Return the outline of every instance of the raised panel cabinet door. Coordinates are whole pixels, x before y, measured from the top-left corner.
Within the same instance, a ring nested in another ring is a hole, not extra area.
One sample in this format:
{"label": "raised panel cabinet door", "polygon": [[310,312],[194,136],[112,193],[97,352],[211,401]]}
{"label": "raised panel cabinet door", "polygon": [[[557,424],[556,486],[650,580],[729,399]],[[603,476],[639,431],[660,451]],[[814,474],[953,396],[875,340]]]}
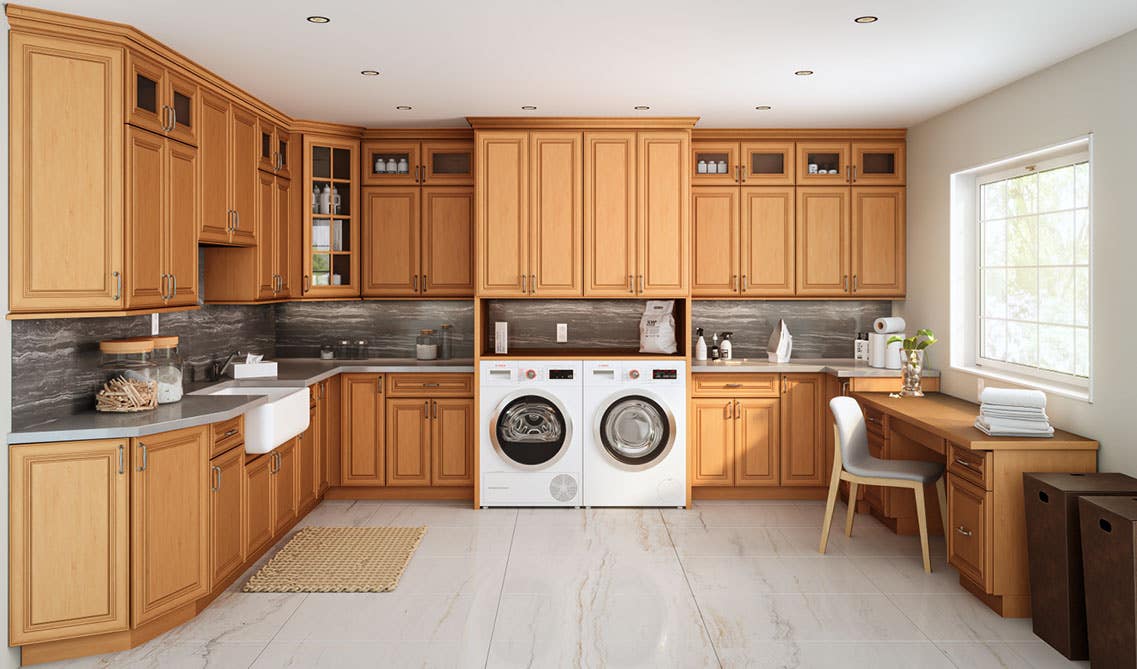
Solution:
{"label": "raised panel cabinet door", "polygon": [[691,293],[696,296],[729,296],[739,294],[741,286],[739,264],[739,188],[731,186],[700,186],[692,189],[691,201],[692,211],[692,270]]}
{"label": "raised panel cabinet door", "polygon": [[797,275],[796,294],[803,296],[847,296],[851,294],[849,281],[850,189],[846,187],[815,188],[804,188],[799,186],[796,190],[797,201],[796,214],[796,246],[797,252],[796,271]]}
{"label": "raised panel cabinet door", "polygon": [[477,176],[475,190],[479,285],[478,293],[482,295],[505,296],[528,295],[529,255],[529,230],[528,147],[529,133],[522,131],[484,131],[477,134]]}
{"label": "raised panel cabinet door", "polygon": [[691,183],[698,186],[721,185],[737,185],[741,182],[739,142],[705,141],[691,141],[691,161],[689,165]]}
{"label": "raised panel cabinet door", "polygon": [[198,149],[175,141],[167,141],[166,173],[167,191],[166,215],[168,248],[166,272],[171,275],[168,306],[197,305],[199,292],[198,253],[197,237],[200,224]]}
{"label": "raised panel cabinet door", "polygon": [[472,141],[462,140],[434,140],[421,142],[421,155],[422,171],[420,175],[420,183],[427,186],[436,185],[470,186],[474,185],[473,165],[474,145]]}
{"label": "raised panel cabinet door", "polygon": [[793,187],[762,186],[741,188],[741,294],[745,296],[789,296],[795,293],[795,191]]}
{"label": "raised panel cabinet door", "polygon": [[128,79],[126,88],[127,122],[135,126],[161,134],[166,134],[169,117],[167,111],[168,107],[167,92],[168,86],[166,69],[156,62],[132,51],[127,51],[127,75]]}
{"label": "raised panel cabinet door", "polygon": [[298,454],[296,449],[297,439],[294,439],[280,446],[273,452],[277,454],[277,462],[273,477],[274,536],[278,535],[289,526],[296,517],[298,509]]}
{"label": "raised panel cabinet door", "polygon": [[9,307],[14,312],[110,310],[123,308],[123,205],[124,137],[123,54],[122,49],[12,31],[10,37],[9,89],[10,93],[9,198]]}
{"label": "raised panel cabinet door", "polygon": [[263,118],[258,118],[258,169],[272,173],[276,172],[277,158],[277,148],[276,139],[278,131],[274,123]]}
{"label": "raised panel cabinet door", "polygon": [[796,177],[795,144],[791,142],[755,141],[757,142],[743,142],[741,146],[741,158],[742,166],[741,175],[742,185],[753,186],[785,186],[794,185]]}
{"label": "raised panel cabinet door", "polygon": [[634,295],[637,251],[636,229],[636,134],[632,132],[600,131],[584,132],[584,294],[590,297]]}
{"label": "raised panel cabinet door", "polygon": [[530,173],[529,178],[530,202],[530,274],[529,293],[545,297],[578,297],[582,295],[583,200],[582,195],[582,136],[581,132],[535,131],[530,134]]}
{"label": "raised panel cabinet door", "polygon": [[689,159],[689,131],[647,131],[637,133],[638,155],[637,173],[638,179],[637,231],[638,253],[637,272],[638,294],[649,296],[674,296],[688,294],[689,176],[687,164]]}
{"label": "raised panel cabinet door", "polygon": [[901,141],[865,141],[852,143],[852,162],[853,166],[852,183],[859,186],[879,185],[884,186],[899,186],[905,184],[906,174],[906,142]]}
{"label": "raised panel cabinet door", "polygon": [[258,170],[257,175],[257,195],[256,200],[257,228],[260,232],[256,251],[257,263],[256,279],[258,299],[272,300],[277,292],[276,275],[278,235],[280,231],[275,224],[276,197],[274,175]]}
{"label": "raised panel cabinet door", "polygon": [[376,140],[364,142],[362,146],[362,186],[414,186],[420,182],[420,144],[419,140]]}
{"label": "raised panel cabinet door", "polygon": [[430,399],[389,399],[386,406],[387,416],[386,434],[387,454],[387,485],[392,486],[424,486],[430,484]]}
{"label": "raised panel cabinet door", "polygon": [[166,160],[166,138],[150,132],[132,127],[128,129],[126,179],[127,184],[126,231],[126,247],[127,269],[124,283],[126,288],[125,307],[134,309],[164,306],[169,285],[165,261],[168,231],[165,218]]}
{"label": "raised panel cabinet door", "polygon": [[735,431],[733,399],[700,399],[692,400],[691,405],[693,422],[694,452],[694,462],[692,468],[692,485],[701,486],[733,486],[735,481]]}
{"label": "raised panel cabinet door", "polygon": [[233,221],[230,214],[233,185],[232,162],[230,104],[227,98],[208,90],[202,90],[198,129],[198,147],[200,166],[200,208],[201,224],[198,241],[205,243],[227,244],[230,240],[230,232]]}
{"label": "raised panel cabinet door", "polygon": [[424,187],[422,191],[421,248],[421,293],[430,296],[474,296],[474,187]]}
{"label": "raised panel cabinet door", "polygon": [[245,462],[244,482],[243,515],[246,559],[267,547],[274,537],[273,478],[272,470],[275,466],[275,456],[270,453]]}
{"label": "raised panel cabinet door", "polygon": [[823,421],[822,416],[825,393],[824,374],[788,374],[783,376],[783,391],[780,402],[781,414],[781,486],[822,486],[826,469],[823,461],[824,441],[821,433]]}
{"label": "raised panel cabinet door", "polygon": [[329,487],[341,485],[342,459],[342,396],[343,384],[340,378],[336,377],[325,381],[324,412],[322,419],[324,427],[325,461],[325,470]]}
{"label": "raised panel cabinet door", "polygon": [[419,294],[421,277],[420,256],[420,201],[421,189],[416,187],[367,188],[363,194],[363,218],[362,222],[363,244],[365,249],[362,294],[366,296],[411,296]]}
{"label": "raised panel cabinet door", "polygon": [[277,299],[292,297],[299,266],[298,256],[300,252],[299,246],[300,226],[294,199],[291,180],[277,176],[274,183],[274,190],[276,197],[274,223],[276,243],[276,257],[275,264],[278,277],[278,286]]}
{"label": "raised panel cabinet door", "polygon": [[796,142],[797,156],[796,164],[797,172],[796,185],[801,186],[823,186],[849,184],[851,179],[850,143],[837,141]]}
{"label": "raised panel cabinet door", "polygon": [[257,244],[259,232],[257,228],[257,209],[260,184],[258,166],[259,144],[258,120],[255,114],[245,109],[234,105],[231,114],[231,139],[230,170],[232,189],[231,208],[234,212],[234,227],[231,239],[235,245],[252,246]]}
{"label": "raised panel cabinet door", "polygon": [[136,627],[193,601],[209,591],[208,515],[209,511],[209,450],[208,427],[196,427],[131,440],[134,469],[131,476],[132,542],[131,558],[132,584],[132,627]]}
{"label": "raised panel cabinet door", "polygon": [[243,447],[236,447],[210,461],[210,511],[209,515],[210,533],[210,590],[233,574],[244,563],[246,545],[244,534],[244,507],[243,502],[245,453]]}
{"label": "raised panel cabinet door", "polygon": [[905,187],[854,187],[852,191],[851,242],[851,265],[852,279],[851,288],[853,296],[885,296],[904,297],[906,284],[906,260]]}
{"label": "raised panel cabinet door", "polygon": [[20,645],[125,630],[129,628],[129,484],[127,439],[14,445],[9,450],[9,575],[10,597],[9,644]]}
{"label": "raised panel cabinet door", "polygon": [[167,70],[167,79],[166,102],[170,109],[169,129],[166,134],[171,138],[192,146],[198,146],[198,116],[200,100],[200,90],[197,84],[190,78],[172,70]]}
{"label": "raised panel cabinet door", "polygon": [[430,484],[436,486],[468,486],[473,484],[473,449],[476,421],[474,400],[470,398],[463,399],[442,399],[432,400],[431,429],[431,477]]}
{"label": "raised panel cabinet door", "polygon": [[313,503],[318,493],[318,478],[317,474],[318,458],[316,449],[317,443],[315,432],[318,428],[316,415],[318,408],[312,405],[309,409],[309,428],[299,436],[297,441],[298,493],[297,508],[303,510]]}
{"label": "raised panel cabinet door", "polygon": [[779,485],[780,439],[780,400],[775,399],[740,399],[735,402],[735,483],[739,486],[775,486]]}
{"label": "raised panel cabinet door", "polygon": [[385,484],[385,457],[384,452],[385,430],[385,413],[383,388],[384,378],[379,374],[341,374],[341,486],[381,486]]}
{"label": "raised panel cabinet door", "polygon": [[987,534],[993,526],[993,507],[990,493],[953,475],[949,475],[947,481],[948,523],[950,528],[947,532],[948,560],[961,574],[991,593],[994,584],[993,567],[993,545]]}

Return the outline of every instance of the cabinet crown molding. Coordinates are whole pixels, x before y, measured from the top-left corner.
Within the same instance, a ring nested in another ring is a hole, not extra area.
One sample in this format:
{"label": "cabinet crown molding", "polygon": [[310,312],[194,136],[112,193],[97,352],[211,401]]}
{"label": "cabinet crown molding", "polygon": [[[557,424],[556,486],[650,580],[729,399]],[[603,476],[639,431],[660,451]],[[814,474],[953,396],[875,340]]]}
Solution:
{"label": "cabinet crown molding", "polygon": [[475,129],[613,129],[661,128],[692,129],[698,121],[698,117],[531,117],[467,117],[467,122]]}
{"label": "cabinet crown molding", "polygon": [[906,139],[907,130],[903,128],[735,128],[695,128],[692,132],[692,139],[696,141],[703,140],[801,140],[809,139],[838,140],[844,141],[866,139],[880,140],[891,139]]}

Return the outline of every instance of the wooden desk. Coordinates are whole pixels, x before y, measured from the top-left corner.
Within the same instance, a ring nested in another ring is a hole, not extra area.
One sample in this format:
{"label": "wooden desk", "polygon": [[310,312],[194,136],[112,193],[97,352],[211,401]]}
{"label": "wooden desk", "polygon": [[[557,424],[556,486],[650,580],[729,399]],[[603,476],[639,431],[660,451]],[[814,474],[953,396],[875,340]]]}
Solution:
{"label": "wooden desk", "polygon": [[[1097,442],[1056,428],[1054,438],[990,437],[972,426],[980,406],[951,396],[931,393],[922,398],[894,398],[885,393],[855,393],[867,419],[871,448],[875,440],[878,457],[944,461],[947,467],[948,562],[960,572],[960,584],[1004,617],[1029,617],[1030,611],[1026,534],[1022,477],[1024,472],[1096,472]],[[907,499],[884,492],[865,491],[870,512],[898,532],[908,531],[909,517],[915,515],[914,501],[909,491]],[[939,516],[929,512],[929,521]]]}

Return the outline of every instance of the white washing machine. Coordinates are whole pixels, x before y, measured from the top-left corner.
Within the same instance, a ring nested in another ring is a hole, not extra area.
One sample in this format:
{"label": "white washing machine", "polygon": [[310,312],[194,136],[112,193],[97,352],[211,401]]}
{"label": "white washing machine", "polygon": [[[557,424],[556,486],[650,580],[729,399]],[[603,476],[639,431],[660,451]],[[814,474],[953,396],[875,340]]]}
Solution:
{"label": "white washing machine", "polygon": [[575,361],[482,361],[480,367],[479,417],[480,479],[480,505],[484,507],[509,506],[581,506],[583,489],[582,406],[582,362]]}
{"label": "white washing machine", "polygon": [[665,506],[684,507],[686,502],[687,451],[686,446],[686,365],[681,361],[584,361],[584,400],[585,423],[584,474],[584,506],[660,507]]}

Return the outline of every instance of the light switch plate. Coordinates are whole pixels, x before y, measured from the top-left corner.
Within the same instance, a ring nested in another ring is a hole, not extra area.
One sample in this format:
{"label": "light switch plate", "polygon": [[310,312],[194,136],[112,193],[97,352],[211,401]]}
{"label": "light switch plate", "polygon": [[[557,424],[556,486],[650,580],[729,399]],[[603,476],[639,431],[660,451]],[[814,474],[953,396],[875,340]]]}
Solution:
{"label": "light switch plate", "polygon": [[151,320],[151,335],[153,336],[159,334],[159,314],[153,312]]}
{"label": "light switch plate", "polygon": [[556,326],[556,339],[557,343],[567,343],[568,339],[568,335],[567,324],[563,323],[558,323]]}

